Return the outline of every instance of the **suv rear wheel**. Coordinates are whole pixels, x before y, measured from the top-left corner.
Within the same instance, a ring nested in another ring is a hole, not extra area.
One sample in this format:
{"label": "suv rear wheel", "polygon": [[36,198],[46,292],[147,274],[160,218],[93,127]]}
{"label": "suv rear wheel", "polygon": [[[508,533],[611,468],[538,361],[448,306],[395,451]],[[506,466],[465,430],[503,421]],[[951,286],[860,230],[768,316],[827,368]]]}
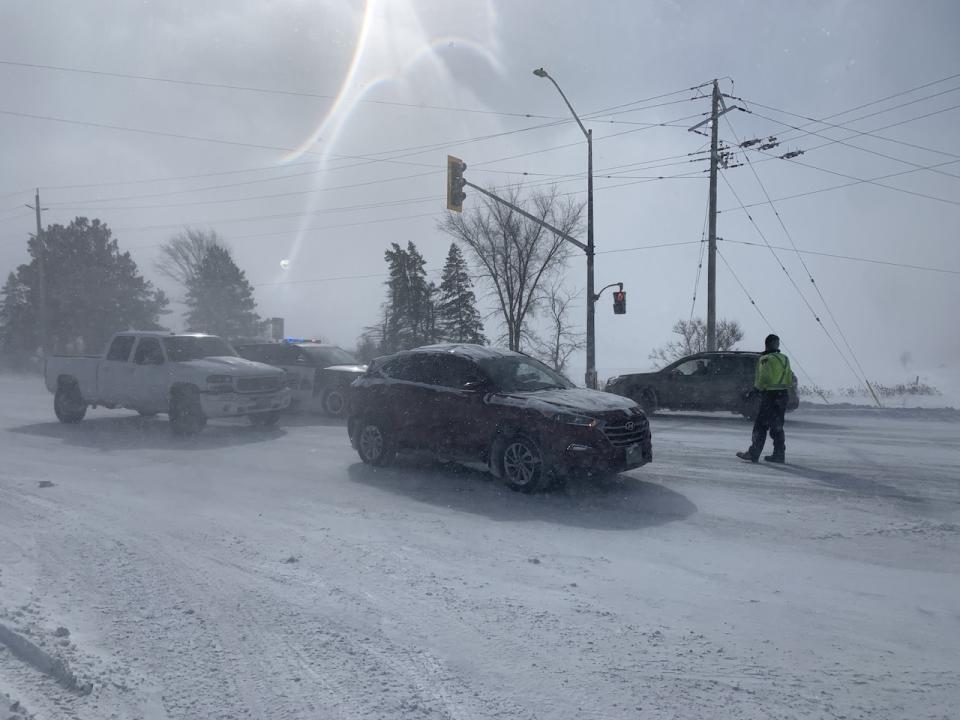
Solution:
{"label": "suv rear wheel", "polygon": [[502,476],[508,486],[513,490],[528,493],[534,492],[543,484],[545,473],[542,453],[537,443],[524,436],[515,436],[506,440],[501,446],[498,461]]}
{"label": "suv rear wheel", "polygon": [[359,456],[364,463],[376,466],[384,466],[392,462],[396,454],[397,447],[389,432],[378,421],[364,420],[357,426],[356,437],[356,445]]}

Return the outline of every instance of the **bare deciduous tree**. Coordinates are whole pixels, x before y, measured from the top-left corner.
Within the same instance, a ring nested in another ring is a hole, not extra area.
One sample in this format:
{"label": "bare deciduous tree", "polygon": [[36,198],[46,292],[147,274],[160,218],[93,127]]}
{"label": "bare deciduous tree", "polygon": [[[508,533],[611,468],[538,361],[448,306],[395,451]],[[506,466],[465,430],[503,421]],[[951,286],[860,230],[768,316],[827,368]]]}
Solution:
{"label": "bare deciduous tree", "polygon": [[[660,348],[654,350],[649,354],[649,359],[653,360],[656,367],[662,367],[681,357],[707,351],[706,332],[706,322],[700,318],[694,318],[690,320],[678,320],[673,327],[673,332],[681,338],[671,342]],[[742,340],[744,334],[737,321],[722,319],[717,324],[717,350],[723,351],[733,349],[738,342]]]}
{"label": "bare deciduous tree", "polygon": [[216,247],[227,249],[225,242],[214,230],[204,230],[188,227],[166,242],[161,248],[160,256],[155,263],[155,269],[161,274],[186,289],[191,279],[196,276],[199,266],[212,248]]}
{"label": "bare deciduous tree", "polygon": [[[570,244],[541,225],[486,197],[479,198],[480,207],[462,214],[450,213],[439,224],[439,228],[469,248],[479,270],[481,279],[487,284],[494,299],[504,330],[503,338],[510,350],[520,350],[528,321],[544,296],[543,285],[554,278],[569,254]],[[555,188],[545,191],[534,191],[524,198],[519,187],[502,194],[507,200],[569,235],[576,236],[580,230],[583,204],[560,198]]]}
{"label": "bare deciduous tree", "polygon": [[566,373],[567,363],[571,355],[585,346],[585,334],[575,329],[569,318],[570,308],[579,297],[579,293],[572,293],[563,287],[557,280],[551,286],[541,301],[542,311],[547,328],[545,336],[535,338],[534,354],[540,359],[562,374]]}

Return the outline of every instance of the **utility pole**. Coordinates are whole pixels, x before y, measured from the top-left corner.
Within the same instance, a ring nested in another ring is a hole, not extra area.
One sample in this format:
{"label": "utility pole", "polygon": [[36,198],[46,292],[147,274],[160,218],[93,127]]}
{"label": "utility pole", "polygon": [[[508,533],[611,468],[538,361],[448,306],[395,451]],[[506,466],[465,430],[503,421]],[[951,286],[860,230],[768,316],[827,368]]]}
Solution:
{"label": "utility pole", "polygon": [[699,129],[709,123],[711,127],[710,139],[711,143],[710,158],[709,208],[708,215],[709,232],[708,239],[708,279],[707,322],[707,350],[716,351],[716,267],[717,239],[716,230],[717,208],[717,178],[719,165],[723,162],[725,168],[729,159],[728,153],[721,157],[719,149],[718,127],[719,117],[738,106],[726,107],[717,79],[712,83],[712,95],[711,112],[709,118],[688,129],[688,131],[704,135]]}
{"label": "utility pole", "polygon": [[40,346],[45,359],[48,352],[48,329],[46,300],[45,253],[42,232],[41,209],[39,194],[39,187],[35,193],[35,201],[33,207],[27,203],[26,207],[35,210],[36,224],[36,233],[35,237],[36,243],[38,310],[38,315],[40,334]]}
{"label": "utility pole", "polygon": [[713,82],[711,113],[711,139],[710,162],[709,191],[709,204],[708,265],[707,282],[708,286],[707,309],[707,351],[716,351],[717,347],[716,338],[716,262],[717,242],[716,231],[717,209],[717,179],[719,158],[718,147],[718,125],[721,96],[718,83],[716,78]]}

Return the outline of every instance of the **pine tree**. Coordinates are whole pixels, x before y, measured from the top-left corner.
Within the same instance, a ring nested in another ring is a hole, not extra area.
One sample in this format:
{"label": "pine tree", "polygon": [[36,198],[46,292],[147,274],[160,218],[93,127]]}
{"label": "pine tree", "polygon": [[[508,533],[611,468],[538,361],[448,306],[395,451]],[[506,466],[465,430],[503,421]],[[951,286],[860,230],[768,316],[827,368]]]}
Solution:
{"label": "pine tree", "polygon": [[442,273],[436,309],[437,315],[436,327],[438,338],[449,342],[486,344],[482,319],[476,305],[476,300],[471,279],[468,273],[468,267],[462,252],[456,243],[451,243]]}
{"label": "pine tree", "polygon": [[411,241],[405,249],[393,242],[384,255],[388,265],[387,298],[383,308],[384,314],[381,337],[381,352],[390,353],[431,343],[436,340],[434,296],[436,292],[435,286],[426,279],[426,261]]}
{"label": "pine tree", "polygon": [[159,317],[166,312],[168,301],[164,293],[143,278],[129,253],[121,252],[107,225],[98,220],[79,217],[66,226],[57,224],[49,226],[42,232],[42,244],[34,237],[27,243],[31,261],[17,269],[15,276],[8,278],[3,290],[3,308],[0,333],[4,350],[20,360],[41,345],[37,312],[39,301],[37,260],[42,252],[45,275],[47,321],[47,347],[52,353],[72,348],[93,352],[98,351],[114,331],[130,329],[159,329]]}
{"label": "pine tree", "polygon": [[261,332],[262,322],[256,312],[256,305],[253,295],[253,289],[242,270],[235,263],[228,250],[221,246],[215,245],[209,248],[197,267],[196,273],[188,279],[186,303],[188,308],[185,318],[188,328],[192,331],[216,334],[228,339],[256,336]]}
{"label": "pine tree", "polygon": [[6,365],[16,369],[21,369],[39,344],[29,301],[29,286],[23,282],[17,273],[10,272],[0,294],[0,356]]}

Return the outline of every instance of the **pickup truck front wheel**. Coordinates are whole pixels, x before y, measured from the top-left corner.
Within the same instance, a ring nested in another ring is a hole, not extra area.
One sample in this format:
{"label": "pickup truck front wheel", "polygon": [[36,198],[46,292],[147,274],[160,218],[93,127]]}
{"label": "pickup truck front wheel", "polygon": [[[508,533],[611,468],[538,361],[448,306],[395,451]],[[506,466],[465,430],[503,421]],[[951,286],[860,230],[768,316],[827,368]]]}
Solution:
{"label": "pickup truck front wheel", "polygon": [[180,436],[188,436],[200,432],[206,424],[206,418],[203,412],[198,391],[190,388],[186,388],[175,391],[171,398],[169,418],[173,434]]}
{"label": "pickup truck front wheel", "polygon": [[55,415],[61,423],[73,424],[81,421],[85,416],[87,410],[87,406],[79,392],[79,388],[75,385],[65,385],[57,388],[54,399],[54,407]]}

